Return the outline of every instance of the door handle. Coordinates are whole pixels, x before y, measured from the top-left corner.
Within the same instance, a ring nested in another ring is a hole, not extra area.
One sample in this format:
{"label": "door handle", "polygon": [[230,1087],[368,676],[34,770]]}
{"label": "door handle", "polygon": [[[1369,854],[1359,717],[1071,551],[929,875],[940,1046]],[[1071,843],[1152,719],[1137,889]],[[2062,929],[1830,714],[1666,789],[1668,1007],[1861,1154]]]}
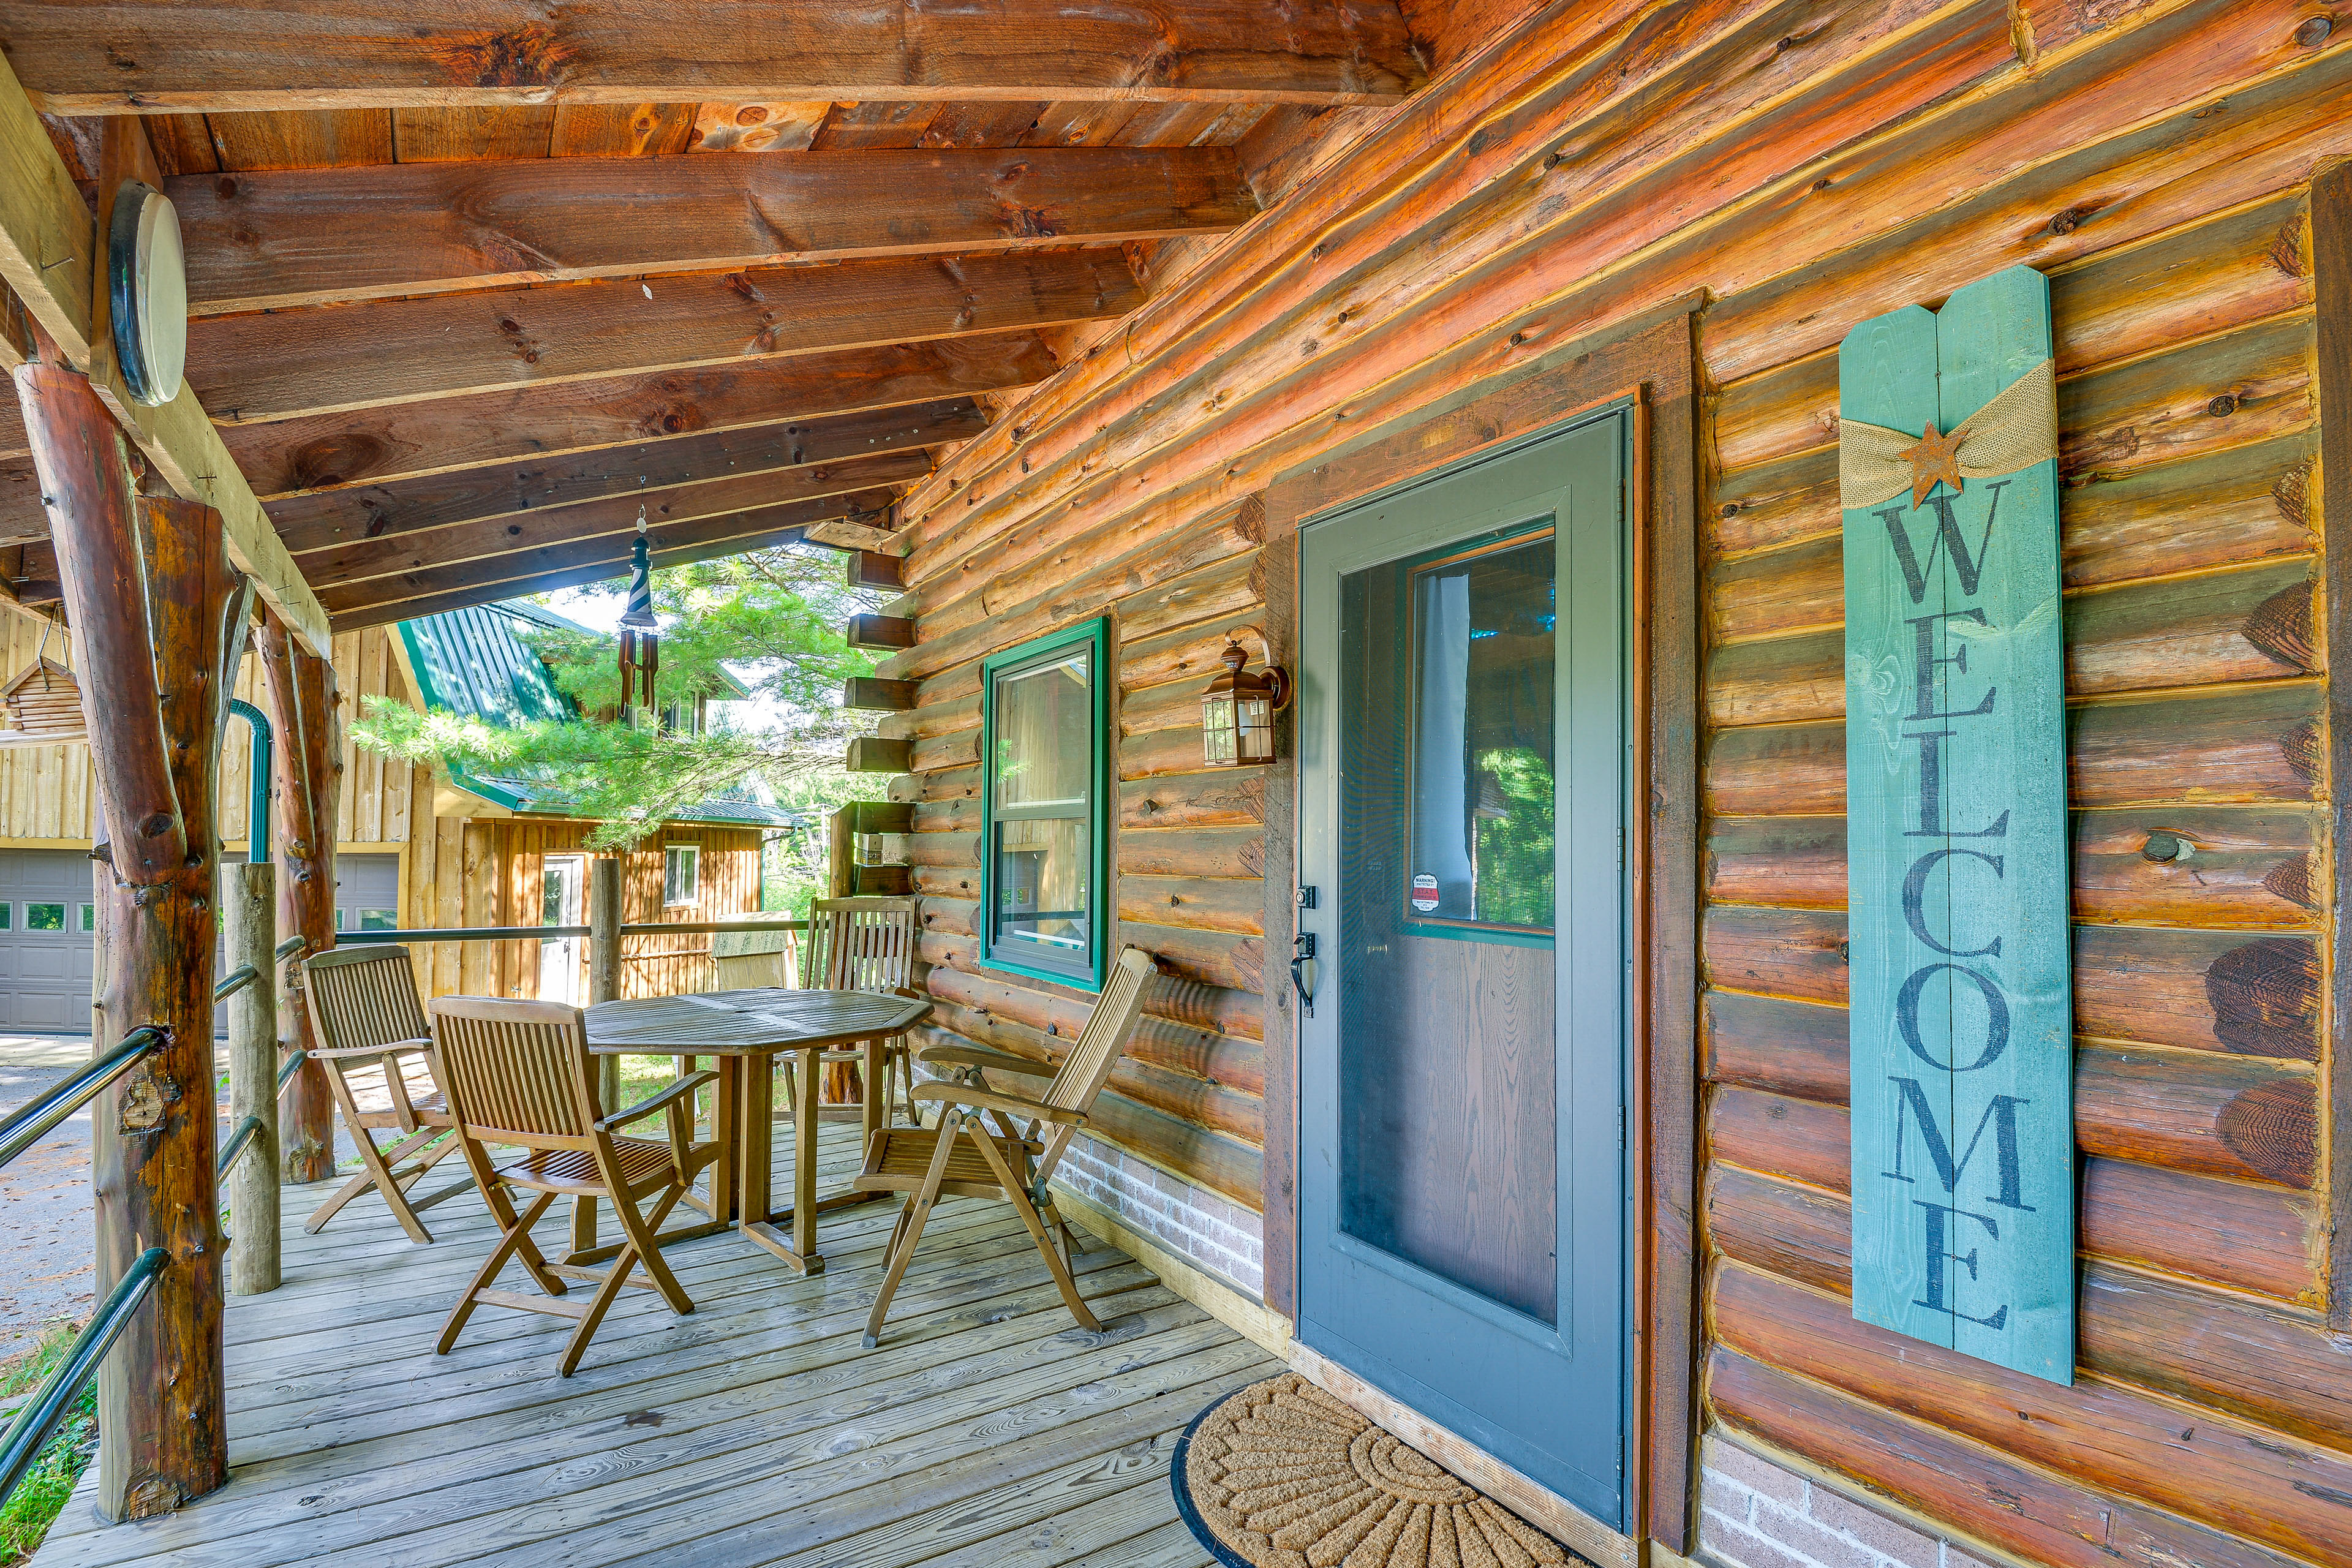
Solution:
{"label": "door handle", "polygon": [[1304,1016],[1312,1018],[1315,988],[1313,973],[1309,967],[1317,961],[1317,935],[1312,932],[1301,932],[1294,937],[1294,955],[1288,963],[1294,989],[1300,1000]]}

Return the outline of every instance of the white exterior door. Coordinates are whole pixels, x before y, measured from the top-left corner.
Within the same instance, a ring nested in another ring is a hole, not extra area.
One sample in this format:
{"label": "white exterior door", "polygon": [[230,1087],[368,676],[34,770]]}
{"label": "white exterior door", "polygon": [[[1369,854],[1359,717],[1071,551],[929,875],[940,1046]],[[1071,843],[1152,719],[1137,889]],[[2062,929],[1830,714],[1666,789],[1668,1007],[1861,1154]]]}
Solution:
{"label": "white exterior door", "polygon": [[[585,859],[582,856],[547,857],[543,863],[543,905],[541,923],[551,925],[575,925],[583,922]],[[582,939],[572,936],[541,940],[540,999],[579,1005]]]}

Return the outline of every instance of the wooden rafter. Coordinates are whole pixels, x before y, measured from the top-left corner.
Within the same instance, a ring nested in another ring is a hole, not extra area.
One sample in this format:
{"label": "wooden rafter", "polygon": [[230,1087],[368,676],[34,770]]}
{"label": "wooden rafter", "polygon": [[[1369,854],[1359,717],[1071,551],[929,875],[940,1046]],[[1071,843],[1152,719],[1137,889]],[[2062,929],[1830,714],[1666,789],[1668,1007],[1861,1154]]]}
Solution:
{"label": "wooden rafter", "polygon": [[275,496],[628,445],[665,437],[1024,387],[1053,374],[1057,362],[1035,334],[1004,332],[969,339],[735,363],[694,370],[521,389],[224,429],[229,453],[262,493]]}
{"label": "wooden rafter", "polygon": [[649,490],[429,530],[348,542],[297,557],[318,591],[398,574],[477,563],[492,573],[504,568],[485,559],[596,541],[625,555],[640,510],[655,527],[911,482],[929,471],[929,456],[921,450],[902,450],[804,467],[775,468],[682,486]]}
{"label": "wooden rafter", "polygon": [[1214,0],[1176,0],[1150,7],[1073,6],[1061,0],[1002,0],[986,7],[929,6],[903,0],[853,10],[777,0],[691,0],[658,8],[597,0],[556,8],[519,0],[311,0],[296,9],[265,0],[176,0],[172,5],[104,8],[54,0],[7,0],[0,5],[0,35],[40,107],[61,113],[515,104],[777,100],[1119,100],[1338,103],[1393,101],[1422,83],[1425,68],[1395,0],[1327,0],[1276,12]]}
{"label": "wooden rafter", "polygon": [[94,352],[105,320],[95,293],[98,230],[88,207],[5,61],[0,59],[0,275],[33,321],[53,341],[68,362],[91,374],[92,384],[150,462],[178,495],[203,502],[220,512],[230,558],[299,636],[323,649],[328,634],[325,616],[268,521],[250,486],[229,457],[192,387],[184,385],[173,402],[152,409],[131,402],[110,353]]}
{"label": "wooden rafter", "polygon": [[[968,440],[985,427],[988,416],[967,397],[933,403],[707,433],[584,453],[292,496],[266,503],[282,539],[296,555],[337,545],[518,513],[545,514],[548,510],[741,475]],[[8,518],[10,468],[0,462],[0,529]]]}
{"label": "wooden rafter", "polygon": [[[339,632],[509,597],[616,578],[627,572],[634,531],[446,567],[436,567],[330,589],[324,596]],[[730,513],[652,529],[650,543],[655,565],[665,565],[734,553],[801,538],[811,524],[845,517],[882,518],[895,501],[891,489],[876,489],[837,497]]]}
{"label": "wooden rafter", "polygon": [[635,281],[622,280],[362,303],[330,310],[251,314],[190,323],[189,379],[217,418],[235,423],[282,419],[531,386],[740,363],[748,360],[891,345],[1118,317],[1142,301],[1142,290],[1118,249],[1031,254],[888,258]]}
{"label": "wooden rafter", "polygon": [[1231,148],[816,151],[782,157],[579,158],[426,163],[182,176],[164,185],[181,212],[190,260],[191,308],[197,315],[432,293],[535,281],[623,277],[909,254],[1017,249],[1075,241],[1107,243],[1227,231],[1255,213]]}

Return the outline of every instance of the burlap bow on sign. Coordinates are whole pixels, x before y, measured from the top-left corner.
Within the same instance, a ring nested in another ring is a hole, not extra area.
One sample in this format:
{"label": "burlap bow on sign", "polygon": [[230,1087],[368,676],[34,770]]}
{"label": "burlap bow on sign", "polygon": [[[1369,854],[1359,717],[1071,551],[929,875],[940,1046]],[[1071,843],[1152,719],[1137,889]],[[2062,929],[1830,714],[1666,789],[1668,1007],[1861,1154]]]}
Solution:
{"label": "burlap bow on sign", "polygon": [[[2046,358],[1990,400],[1952,433],[1958,439],[1958,471],[1962,479],[1982,479],[2014,472],[2055,457],[2058,446],[2053,362]],[[1839,477],[1842,506],[1850,510],[1874,506],[1913,488],[1921,438],[1895,429],[1842,418],[1839,422]]]}

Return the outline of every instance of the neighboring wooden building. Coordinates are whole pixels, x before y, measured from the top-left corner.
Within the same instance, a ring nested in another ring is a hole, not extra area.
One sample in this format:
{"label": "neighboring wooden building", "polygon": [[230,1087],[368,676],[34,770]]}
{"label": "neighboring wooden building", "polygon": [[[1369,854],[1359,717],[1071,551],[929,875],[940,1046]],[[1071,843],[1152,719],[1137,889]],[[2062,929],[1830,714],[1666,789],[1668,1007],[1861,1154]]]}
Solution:
{"label": "neighboring wooden building", "polygon": [[[426,929],[545,923],[549,897],[570,900],[565,923],[580,923],[591,823],[567,817],[496,781],[436,779],[432,770],[387,758],[344,738],[337,814],[337,923],[341,929]],[[87,744],[0,746],[0,1028],[85,1030],[89,999],[90,763]],[[338,636],[333,664],[348,713],[372,696],[485,717],[554,717],[569,708],[511,626],[546,614],[522,605],[475,608]],[[761,839],[787,818],[749,799],[712,803],[708,819],[675,821],[627,857],[625,918],[630,921],[704,921],[758,909]],[[420,943],[420,975],[433,994],[585,996],[585,942]],[[623,984],[631,995],[701,989],[708,982],[708,937],[626,938]],[[222,752],[219,829],[226,857],[247,854],[251,754],[247,726],[233,721]],[[71,635],[40,616],[0,615],[2,684],[31,667],[37,653],[72,668]],[[694,852],[693,896],[667,903],[664,879],[672,847]],[[257,660],[247,658],[236,695],[267,710]],[[420,654],[431,696],[420,699]]]}

